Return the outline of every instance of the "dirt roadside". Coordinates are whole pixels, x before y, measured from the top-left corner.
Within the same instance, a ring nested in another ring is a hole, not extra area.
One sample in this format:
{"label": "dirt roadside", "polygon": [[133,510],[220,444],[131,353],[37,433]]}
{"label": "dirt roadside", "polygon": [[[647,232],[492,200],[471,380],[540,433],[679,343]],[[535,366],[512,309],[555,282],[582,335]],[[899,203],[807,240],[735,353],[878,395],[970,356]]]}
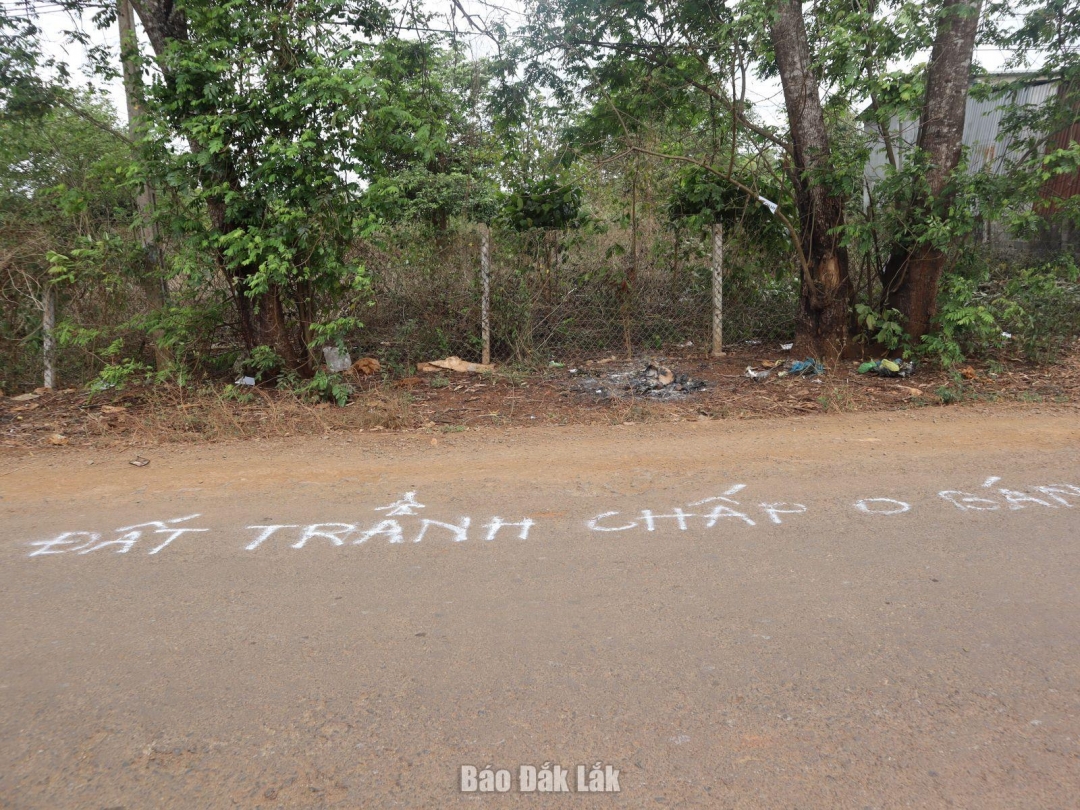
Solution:
{"label": "dirt roadside", "polygon": [[[298,482],[365,484],[390,481],[464,482],[495,477],[506,483],[559,485],[570,472],[564,464],[571,458],[573,475],[626,475],[635,470],[686,477],[736,466],[744,471],[797,469],[841,462],[853,475],[869,463],[877,467],[883,460],[903,468],[933,458],[961,465],[968,456],[993,454],[1007,460],[1014,451],[1062,451],[1080,444],[1080,418],[1073,407],[1004,406],[922,410],[886,414],[820,415],[751,422],[702,420],[676,423],[488,429],[451,435],[422,433],[386,434],[335,433],[319,437],[237,440],[197,445],[167,444],[152,448],[49,448],[0,456],[0,492],[5,507],[49,499],[91,499],[121,497],[132,492],[161,493],[197,487],[210,498],[223,485],[235,492],[272,490]],[[151,463],[144,467],[131,466],[132,459],[146,457]]]}
{"label": "dirt roadside", "polygon": [[[141,447],[242,438],[266,439],[371,432],[415,432],[436,436],[490,428],[639,423],[665,424],[706,419],[741,420],[809,415],[901,412],[948,407],[1027,406],[1038,408],[1078,407],[1080,400],[1080,352],[1069,353],[1054,365],[1036,365],[1019,360],[993,360],[952,370],[921,367],[911,379],[882,378],[857,372],[858,363],[841,363],[820,376],[780,376],[787,358],[784,354],[744,347],[718,360],[691,354],[623,359],[613,357],[530,370],[507,367],[490,374],[427,373],[402,379],[390,375],[350,378],[355,387],[346,407],[311,402],[291,392],[270,387],[259,388],[135,384],[90,395],[86,390],[41,391],[16,397],[0,397],[0,452],[59,447]],[[628,375],[638,374],[652,362],[669,369],[676,378],[692,380],[690,392],[670,391],[650,392],[628,389]],[[747,377],[744,370],[751,365],[769,376],[760,382]]]}

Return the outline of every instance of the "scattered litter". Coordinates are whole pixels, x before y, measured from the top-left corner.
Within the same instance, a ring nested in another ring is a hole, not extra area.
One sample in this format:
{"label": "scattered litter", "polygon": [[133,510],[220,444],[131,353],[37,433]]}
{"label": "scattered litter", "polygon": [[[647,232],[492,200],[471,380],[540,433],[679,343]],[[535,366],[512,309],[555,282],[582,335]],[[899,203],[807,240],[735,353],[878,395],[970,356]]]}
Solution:
{"label": "scattered litter", "polygon": [[348,370],[352,364],[351,356],[347,351],[343,351],[336,347],[331,346],[327,346],[322,349],[327,368],[333,373],[339,373]]}
{"label": "scattered litter", "polygon": [[381,370],[381,364],[376,358],[366,357],[358,360],[351,365],[350,369],[358,375],[367,376],[378,374]]}
{"label": "scattered litter", "polygon": [[569,370],[570,375],[571,374],[575,374],[579,371],[578,370],[577,368],[573,368]]}
{"label": "scattered litter", "polygon": [[1001,336],[1006,339],[1010,339],[1012,338],[1012,334],[1004,331],[1001,331]]}
{"label": "scattered litter", "polygon": [[11,397],[12,400],[18,402],[24,402],[36,399],[40,397],[40,394],[32,393],[27,393],[17,396]]}
{"label": "scattered litter", "polygon": [[793,341],[788,343],[780,343],[780,347],[782,351],[790,351],[793,347]]}
{"label": "scattered litter", "polygon": [[256,382],[254,378],[249,376],[242,376],[235,381],[233,385],[242,386],[255,386]]}
{"label": "scattered litter", "polygon": [[825,373],[825,367],[819,362],[811,358],[801,361],[792,361],[787,370],[777,375],[780,376],[805,376],[807,377],[820,375]]}
{"label": "scattered litter", "polygon": [[681,345],[682,348],[689,348],[694,346],[693,342],[689,340],[682,344]]}
{"label": "scattered litter", "polygon": [[48,440],[50,445],[59,446],[67,445],[69,442],[69,438],[59,433],[53,433]]}
{"label": "scattered litter", "polygon": [[910,361],[884,359],[868,361],[863,363],[856,370],[861,374],[874,374],[881,377],[888,377],[905,378],[914,374],[915,368],[914,363]]}
{"label": "scattered litter", "polygon": [[553,360],[549,362],[549,367],[554,368],[561,368],[565,367],[565,364]]}
{"label": "scattered litter", "polygon": [[482,373],[494,371],[494,365],[468,362],[456,356],[451,356],[441,360],[431,361],[428,365],[434,366],[438,368],[464,373]]}
{"label": "scattered litter", "polygon": [[650,364],[646,369],[645,375],[648,380],[656,382],[650,382],[651,387],[661,387],[669,385],[674,382],[674,374],[669,368]]}
{"label": "scattered litter", "polygon": [[631,395],[665,400],[682,398],[691,393],[705,389],[706,382],[692,379],[686,374],[677,374],[669,368],[654,361],[646,361],[644,368],[629,371],[611,372],[602,379],[597,377],[583,377],[573,384],[572,390],[606,399]]}
{"label": "scattered litter", "polygon": [[757,381],[763,381],[776,372],[777,378],[792,376],[811,377],[825,374],[825,367],[819,362],[811,358],[801,361],[760,361],[764,370],[756,370],[751,366],[747,366],[744,376]]}
{"label": "scattered litter", "polygon": [[128,462],[133,466],[140,467],[146,467],[150,462],[150,460],[137,455],[136,458]]}

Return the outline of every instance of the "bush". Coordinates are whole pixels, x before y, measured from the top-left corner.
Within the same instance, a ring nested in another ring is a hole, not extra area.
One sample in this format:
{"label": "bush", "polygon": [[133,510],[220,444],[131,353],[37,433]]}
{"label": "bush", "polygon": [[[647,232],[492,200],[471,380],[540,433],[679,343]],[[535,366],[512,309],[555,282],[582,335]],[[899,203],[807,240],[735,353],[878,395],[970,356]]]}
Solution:
{"label": "bush", "polygon": [[954,365],[969,356],[989,354],[1008,348],[1018,351],[1025,359],[1045,362],[1054,360],[1062,349],[1080,333],[1080,271],[1072,257],[1063,256],[1033,267],[1012,268],[1006,265],[984,265],[946,276],[942,281],[935,332],[924,339],[920,352],[934,356],[945,366]]}

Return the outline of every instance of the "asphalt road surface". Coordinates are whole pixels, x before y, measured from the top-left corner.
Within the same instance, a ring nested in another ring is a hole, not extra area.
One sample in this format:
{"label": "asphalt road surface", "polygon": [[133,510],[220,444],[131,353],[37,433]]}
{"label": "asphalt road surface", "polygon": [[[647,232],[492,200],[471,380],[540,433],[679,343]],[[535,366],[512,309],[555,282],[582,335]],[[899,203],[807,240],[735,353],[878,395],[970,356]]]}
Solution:
{"label": "asphalt road surface", "polygon": [[[0,808],[381,808],[385,807],[1080,808],[1080,423],[1075,412],[932,410],[887,416],[830,416],[776,421],[507,430],[433,436],[369,434],[140,450],[152,463],[132,467],[133,451],[58,450],[0,459]],[[462,792],[462,766],[509,772],[495,780],[507,792]],[[521,792],[522,765],[556,778],[566,768],[568,792]],[[579,791],[577,767],[598,765],[608,793]]]}

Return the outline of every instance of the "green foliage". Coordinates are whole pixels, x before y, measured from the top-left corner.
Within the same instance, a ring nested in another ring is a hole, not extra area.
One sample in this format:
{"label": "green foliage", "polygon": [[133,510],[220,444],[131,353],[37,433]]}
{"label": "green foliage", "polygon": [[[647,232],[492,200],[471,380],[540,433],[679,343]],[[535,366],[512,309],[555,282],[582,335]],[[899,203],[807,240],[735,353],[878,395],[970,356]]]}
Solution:
{"label": "green foliage", "polygon": [[7,390],[40,384],[42,310],[46,286],[51,286],[57,304],[58,336],[63,346],[66,338],[81,332],[76,351],[59,354],[59,378],[85,380],[101,367],[100,351],[128,328],[122,326],[132,312],[128,302],[135,275],[134,246],[128,227],[135,212],[135,191],[129,183],[130,154],[128,145],[106,131],[117,122],[112,108],[100,98],[85,92],[65,96],[78,112],[65,107],[45,108],[32,115],[0,110],[0,258],[0,366]]}
{"label": "green foliage", "polygon": [[483,123],[483,91],[491,77],[491,63],[465,59],[459,46],[440,47],[437,41],[389,38],[375,45],[366,64],[380,92],[370,96],[362,114],[365,123],[356,148],[358,167],[372,181],[362,197],[366,208],[385,221],[417,220],[429,222],[440,230],[445,230],[451,217],[460,216],[476,221],[490,221],[497,211],[497,165],[502,151]]}
{"label": "green foliage", "polygon": [[507,195],[501,219],[505,224],[517,230],[544,229],[559,230],[578,227],[582,224],[584,215],[582,210],[583,190],[578,186],[554,176],[549,176],[526,184]]}
{"label": "green foliage", "polygon": [[237,386],[231,383],[222,388],[221,397],[226,400],[244,403],[250,403],[255,400],[255,396],[248,386]]}
{"label": "green foliage", "polygon": [[1063,256],[1055,260],[1031,267],[1015,269],[1005,266],[974,265],[967,274],[953,273],[943,279],[938,305],[937,330],[924,338],[920,351],[936,358],[945,366],[955,365],[971,355],[1010,350],[1032,360],[1052,360],[1080,331],[1080,272],[1072,257]]}
{"label": "green foliage", "polygon": [[739,225],[759,243],[781,250],[790,246],[789,235],[781,222],[765,203],[766,199],[776,204],[782,199],[782,190],[775,186],[762,186],[757,197],[751,196],[727,180],[721,174],[696,165],[683,170],[677,175],[676,184],[667,204],[667,213],[672,221],[685,221],[690,227],[700,229],[715,224],[731,227]]}
{"label": "green foliage", "polygon": [[965,386],[963,376],[953,371],[950,375],[950,382],[937,388],[934,392],[943,405],[947,405],[959,403],[967,399],[969,395]]}
{"label": "green foliage", "polygon": [[864,330],[863,337],[867,337],[892,352],[904,345],[905,337],[901,321],[901,315],[896,309],[888,308],[880,312],[875,311],[867,304],[856,304],[856,312],[859,325]]}
{"label": "green foliage", "polygon": [[152,92],[154,124],[148,146],[153,177],[186,203],[173,209],[172,228],[214,253],[239,294],[251,298],[254,306],[273,306],[259,298],[272,292],[281,302],[286,321],[273,339],[279,354],[290,344],[311,346],[311,331],[341,319],[340,308],[326,319],[326,299],[363,298],[364,269],[349,259],[349,249],[365,229],[356,173],[368,156],[357,153],[367,144],[363,112],[379,107],[387,92],[367,68],[372,49],[360,35],[370,32],[379,10],[369,3],[309,0],[284,6],[276,3],[186,3],[188,39],[171,41],[161,60],[166,72]]}
{"label": "green foliage", "polygon": [[918,350],[937,359],[943,366],[948,367],[960,363],[976,347],[986,347],[1000,345],[1000,329],[989,304],[988,296],[980,290],[977,280],[954,274],[943,279],[939,296],[935,331],[924,338]]}
{"label": "green foliage", "polygon": [[248,371],[258,380],[265,379],[274,375],[283,365],[282,359],[272,347],[264,345],[255,347],[240,365],[241,369]]}
{"label": "green foliage", "polygon": [[1080,272],[1073,257],[1066,255],[1043,264],[1009,273],[999,282],[1000,292],[993,305],[997,322],[1004,332],[1012,335],[1010,344],[1019,348],[1024,357],[1042,361],[1053,360],[1080,331]]}
{"label": "green foliage", "polygon": [[135,377],[145,377],[153,371],[147,364],[128,358],[117,362],[108,364],[100,371],[95,380],[91,382],[89,387],[92,392],[99,392],[110,388],[121,389]]}
{"label": "green foliage", "polygon": [[340,407],[346,406],[353,387],[338,374],[329,373],[320,368],[311,378],[302,380],[294,375],[288,377],[282,381],[282,385],[300,397],[309,400],[319,402],[334,402]]}
{"label": "green foliage", "polygon": [[[647,295],[672,302],[689,321],[707,320],[710,277],[705,227],[725,225],[725,296],[744,307],[725,327],[728,338],[788,339],[801,293],[786,221],[804,239],[796,204],[808,183],[846,201],[845,245],[861,276],[855,318],[868,339],[905,351],[902,322],[881,296],[888,263],[899,248],[937,247],[951,263],[969,254],[974,231],[988,219],[1030,236],[1056,220],[1080,226],[1080,201],[1045,197],[1047,183],[1080,170],[1080,145],[1045,140],[1078,121],[1080,13],[1072,0],[988,2],[983,35],[1022,59],[1045,56],[1044,73],[1065,88],[1052,105],[1020,107],[1013,82],[984,76],[972,92],[999,101],[1013,143],[1000,174],[958,172],[944,195],[929,197],[927,156],[914,147],[864,195],[863,173],[875,132],[920,117],[926,94],[926,64],[942,2],[816,3],[806,13],[812,68],[825,100],[830,157],[793,183],[789,133],[740,87],[745,77],[777,74],[769,28],[777,6],[764,0],[725,5],[671,0],[552,0],[530,5],[525,29],[512,39],[497,25],[491,55],[478,59],[423,6],[364,0],[301,0],[295,3],[182,0],[173,9],[183,23],[143,72],[151,81],[146,138],[134,147],[116,134],[121,122],[99,97],[71,90],[65,67],[42,49],[34,2],[0,9],[0,386],[27,385],[40,366],[43,292],[49,286],[60,303],[61,374],[124,383],[152,359],[175,375],[245,373],[289,383],[311,398],[339,401],[341,381],[323,373],[306,383],[281,371],[315,374],[322,346],[364,346],[397,372],[424,358],[476,351],[475,242],[460,238],[474,221],[501,225],[506,247],[495,262],[495,352],[525,360],[552,349],[590,317],[623,318],[624,337],[659,347],[678,330],[665,316],[635,308]],[[1079,329],[1076,266],[1062,260],[1037,267],[964,266],[945,275],[936,328],[917,350],[951,365],[976,352],[1052,359]],[[145,252],[137,239],[135,197],[148,179],[155,191],[160,242]],[[90,60],[101,80],[117,74],[115,54],[97,48]],[[94,20],[104,27],[115,23],[108,3]],[[382,333],[371,336],[365,326],[381,319]],[[774,216],[757,195],[781,204]],[[164,279],[169,301],[156,301]]]}

